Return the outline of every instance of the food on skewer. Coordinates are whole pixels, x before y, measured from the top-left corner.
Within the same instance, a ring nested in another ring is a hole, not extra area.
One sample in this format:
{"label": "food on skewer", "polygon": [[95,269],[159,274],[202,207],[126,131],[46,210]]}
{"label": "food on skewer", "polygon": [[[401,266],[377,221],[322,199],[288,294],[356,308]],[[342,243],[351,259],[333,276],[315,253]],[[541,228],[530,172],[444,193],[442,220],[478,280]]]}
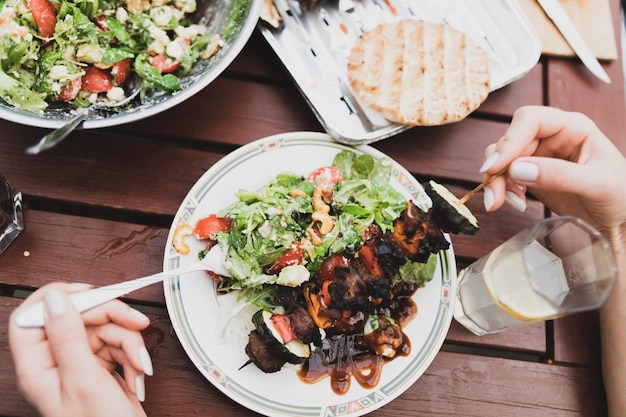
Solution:
{"label": "food on skewer", "polygon": [[[401,329],[417,314],[417,307],[411,299],[413,293],[432,279],[438,260],[437,254],[450,246],[441,223],[446,212],[438,198],[433,199],[433,207],[424,211],[390,186],[391,165],[387,162],[344,150],[336,156],[332,166],[318,169],[305,178],[290,174],[281,174],[259,192],[237,191],[240,200],[220,213],[211,214],[197,223],[194,235],[207,241],[207,246],[221,244],[232,277],[213,276],[218,282],[218,292],[238,291],[259,309],[251,318],[255,328],[250,332],[245,350],[250,362],[266,373],[278,372],[286,363],[301,366],[299,376],[303,381],[313,382],[330,375],[332,388],[339,394],[347,391],[351,374],[362,386],[375,387],[384,362],[410,353],[410,342]],[[454,233],[476,230],[455,226],[449,230]],[[440,185],[436,191],[444,195]],[[451,224],[460,224],[454,217]]]}

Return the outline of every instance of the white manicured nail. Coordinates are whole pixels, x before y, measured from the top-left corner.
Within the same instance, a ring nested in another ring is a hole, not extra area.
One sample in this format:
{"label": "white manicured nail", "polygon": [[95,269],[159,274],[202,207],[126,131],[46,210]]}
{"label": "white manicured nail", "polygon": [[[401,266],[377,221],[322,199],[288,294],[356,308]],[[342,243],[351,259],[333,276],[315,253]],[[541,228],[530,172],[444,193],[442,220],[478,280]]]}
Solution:
{"label": "white manicured nail", "polygon": [[484,204],[486,211],[490,211],[494,204],[494,196],[492,190],[488,188],[484,188],[483,198]]}
{"label": "white manicured nail", "polygon": [[527,162],[514,162],[511,166],[509,173],[512,178],[517,180],[522,181],[532,182],[537,180],[539,172],[539,169],[537,165]]}
{"label": "white manicured nail", "polygon": [[144,378],[144,374],[138,374],[135,378],[135,389],[136,395],[139,401],[142,402],[145,400],[145,389]]}
{"label": "white manicured nail", "polygon": [[133,315],[141,320],[145,322],[149,322],[150,319],[144,314],[138,310],[134,309],[135,308],[130,307],[130,310]]}
{"label": "white manicured nail", "polygon": [[481,173],[483,173],[493,166],[494,163],[498,160],[499,156],[500,156],[498,152],[495,152],[489,156],[484,162],[479,171]]}
{"label": "white manicured nail", "polygon": [[67,313],[68,309],[66,294],[59,290],[55,289],[50,289],[45,293],[44,298],[44,302],[47,312],[50,317],[54,317],[62,315]]}
{"label": "white manicured nail", "polygon": [[508,190],[505,194],[505,200],[511,207],[520,212],[524,212],[526,209],[526,204],[525,200],[521,198],[516,194]]}
{"label": "white manicured nail", "polygon": [[144,373],[149,376],[153,376],[153,368],[151,359],[149,353],[146,348],[145,346],[141,346],[138,352]]}

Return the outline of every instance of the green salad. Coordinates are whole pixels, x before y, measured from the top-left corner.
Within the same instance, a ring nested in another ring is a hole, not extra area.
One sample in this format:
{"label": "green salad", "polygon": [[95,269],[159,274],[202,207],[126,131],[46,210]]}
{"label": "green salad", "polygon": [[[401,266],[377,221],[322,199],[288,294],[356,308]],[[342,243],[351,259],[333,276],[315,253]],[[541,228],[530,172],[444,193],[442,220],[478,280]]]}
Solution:
{"label": "green salad", "polygon": [[[9,104],[26,111],[39,112],[47,108],[52,101],[69,102],[78,107],[84,107],[98,100],[119,101],[125,98],[124,85],[132,71],[142,78],[142,95],[155,91],[174,91],[181,88],[180,77],[188,73],[199,60],[209,59],[219,48],[226,35],[208,33],[205,25],[192,23],[189,17],[197,9],[196,0],[0,0],[0,98]],[[250,0],[234,0],[226,27],[230,35]]]}
{"label": "green salad", "polygon": [[[376,160],[368,155],[358,155],[348,150],[337,154],[331,166],[318,168],[306,177],[291,173],[280,173],[260,191],[238,190],[236,194],[238,201],[220,212],[199,221],[195,226],[194,234],[197,238],[217,242],[226,256],[226,265],[233,277],[221,277],[219,291],[227,292],[241,289],[247,297],[257,298],[271,297],[276,284],[293,287],[300,285],[316,274],[324,262],[334,254],[356,255],[364,242],[363,235],[370,225],[376,225],[383,233],[393,230],[395,220],[406,207],[406,198],[390,185],[392,167],[388,158]],[[407,262],[400,268],[397,278],[417,281],[420,287],[432,279],[437,261],[434,254],[427,263]],[[321,202],[327,205],[327,218],[316,217],[320,202],[320,195],[325,189],[332,198]],[[333,222],[331,230],[323,230],[325,221]],[[203,257],[207,250],[203,250],[198,256]]]}

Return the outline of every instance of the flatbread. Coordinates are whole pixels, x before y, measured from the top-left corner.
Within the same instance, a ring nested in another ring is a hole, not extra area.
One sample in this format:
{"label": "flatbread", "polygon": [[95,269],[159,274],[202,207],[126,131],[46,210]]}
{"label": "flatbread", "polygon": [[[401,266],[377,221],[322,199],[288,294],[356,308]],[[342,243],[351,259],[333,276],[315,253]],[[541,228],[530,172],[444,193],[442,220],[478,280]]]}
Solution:
{"label": "flatbread", "polygon": [[479,106],[486,98],[490,90],[490,71],[488,54],[466,35],[443,24],[413,20],[402,20],[391,23],[382,24],[360,36],[355,43],[349,57],[347,71],[351,88],[362,102],[388,119],[402,124],[428,126],[450,123],[462,120]]}

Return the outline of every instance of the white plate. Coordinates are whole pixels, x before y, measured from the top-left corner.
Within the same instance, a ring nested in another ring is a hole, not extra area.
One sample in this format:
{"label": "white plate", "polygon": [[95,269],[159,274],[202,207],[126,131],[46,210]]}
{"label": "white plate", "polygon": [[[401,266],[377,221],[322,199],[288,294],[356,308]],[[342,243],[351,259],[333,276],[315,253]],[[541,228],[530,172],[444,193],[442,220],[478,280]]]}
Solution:
{"label": "white plate", "polygon": [[[298,379],[294,368],[284,368],[275,374],[265,374],[253,365],[239,369],[248,359],[244,351],[249,324],[228,326],[228,337],[222,337],[224,310],[218,308],[218,299],[215,295],[213,281],[203,272],[173,278],[164,283],[165,298],[172,324],[183,347],[194,364],[207,380],[233,400],[250,409],[269,416],[356,416],[371,412],[399,396],[419,378],[436,356],[444,340],[450,324],[453,308],[452,304],[456,283],[456,269],[452,248],[439,254],[439,263],[433,280],[413,295],[419,311],[415,319],[403,330],[409,336],[412,348],[409,356],[397,358],[384,365],[380,381],[374,389],[363,389],[354,379],[347,394],[337,395],[332,391],[329,380],[325,379],[315,384],[307,384]],[[172,249],[173,230],[182,222],[192,225],[200,218],[218,211],[236,200],[234,194],[238,189],[258,190],[282,171],[306,175],[315,168],[331,164],[334,157],[341,150],[348,149],[378,158],[385,157],[382,153],[366,145],[353,148],[336,142],[325,134],[308,132],[294,132],[261,139],[244,146],[228,155],[208,170],[191,189],[178,211],[169,234],[164,259],[164,269],[168,270],[198,260],[195,254],[202,246],[201,242],[190,242],[193,251],[184,257]],[[394,162],[392,185],[424,208],[430,203],[419,183],[403,168]],[[220,306],[232,300],[219,296]],[[199,385],[198,390],[207,389]]]}

